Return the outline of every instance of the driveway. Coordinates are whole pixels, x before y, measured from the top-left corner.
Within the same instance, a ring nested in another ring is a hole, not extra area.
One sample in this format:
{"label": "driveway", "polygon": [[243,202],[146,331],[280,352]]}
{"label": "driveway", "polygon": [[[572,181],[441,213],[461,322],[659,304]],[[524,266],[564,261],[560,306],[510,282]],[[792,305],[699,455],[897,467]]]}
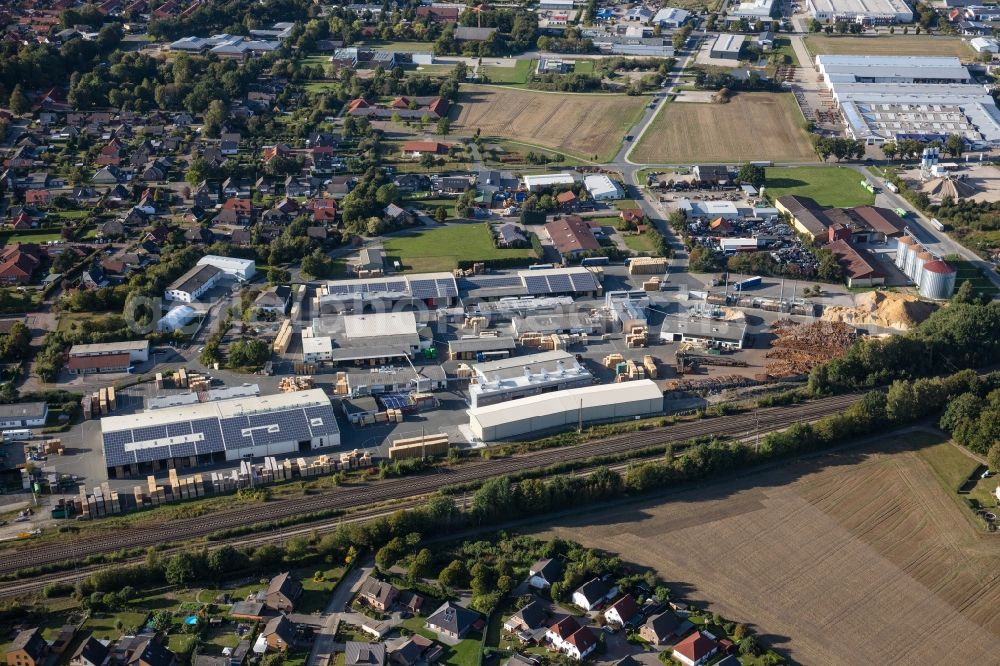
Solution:
{"label": "driveway", "polygon": [[351,569],[335,590],[325,612],[326,617],[324,625],[315,635],[314,644],[307,661],[307,666],[325,666],[330,663],[335,652],[335,637],[340,623],[346,615],[353,615],[344,612],[351,600],[371,574],[373,568],[366,564]]}

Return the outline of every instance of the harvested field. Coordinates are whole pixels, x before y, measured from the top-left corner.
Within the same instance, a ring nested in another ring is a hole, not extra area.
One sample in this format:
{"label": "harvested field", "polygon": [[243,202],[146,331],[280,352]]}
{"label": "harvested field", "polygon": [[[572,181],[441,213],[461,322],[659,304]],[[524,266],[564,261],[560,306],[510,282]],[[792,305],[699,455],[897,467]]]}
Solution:
{"label": "harvested field", "polygon": [[728,477],[710,486],[683,491],[669,499],[597,510],[583,518],[565,518],[537,532],[573,539],[588,546],[620,553],[623,558],[660,571],[676,594],[731,619],[755,623],[763,641],[781,651],[794,663],[816,664],[941,663],[940,636],[962,636],[949,643],[949,660],[959,663],[993,663],[1000,646],[1000,616],[994,611],[1000,601],[1000,537],[977,530],[968,514],[942,488],[934,472],[915,450],[936,443],[935,436],[910,432],[895,439],[796,462],[742,478]]}
{"label": "harvested field", "polygon": [[458,102],[460,109],[452,132],[472,135],[478,128],[484,137],[501,137],[547,147],[589,159],[604,161],[611,159],[620,146],[626,131],[639,120],[649,97],[605,94],[566,94],[535,92],[518,89],[468,85],[462,87]]}
{"label": "harvested field", "polygon": [[803,127],[804,121],[791,93],[739,93],[726,104],[668,103],[657,115],[630,156],[631,160],[641,163],[660,164],[711,162],[739,162],[749,160],[769,160],[785,162],[810,161],[817,159]]}
{"label": "harvested field", "polygon": [[774,323],[772,327],[777,337],[771,344],[772,348],[765,356],[771,360],[767,366],[767,372],[774,376],[789,376],[809,373],[816,365],[844,355],[857,336],[854,327],[839,322],[821,321],[808,324],[801,324],[792,320],[781,320]]}
{"label": "harvested field", "polygon": [[856,326],[877,326],[901,330],[907,330],[922,322],[939,307],[935,304],[921,300],[915,296],[893,292],[871,291],[855,296],[855,307],[836,306],[825,308],[821,318],[827,321],[842,322]]}
{"label": "harvested field", "polygon": [[936,56],[956,56],[969,61],[976,55],[965,41],[958,37],[919,35],[887,35],[881,34],[876,37],[809,35],[804,38],[805,47],[814,55],[828,54],[837,55],[884,55],[913,56],[917,55]]}

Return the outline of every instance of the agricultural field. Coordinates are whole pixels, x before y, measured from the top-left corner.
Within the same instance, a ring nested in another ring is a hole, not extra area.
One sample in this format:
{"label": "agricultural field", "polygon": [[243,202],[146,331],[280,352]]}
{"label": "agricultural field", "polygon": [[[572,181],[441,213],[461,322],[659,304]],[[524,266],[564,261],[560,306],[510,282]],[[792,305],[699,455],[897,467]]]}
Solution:
{"label": "agricultural field", "polygon": [[785,93],[739,93],[726,104],[687,102],[673,102],[666,104],[653,121],[629,157],[635,162],[657,164],[711,162],[740,162],[750,160],[769,160],[785,162],[811,161],[817,159],[804,127],[804,121],[792,95]]}
{"label": "agricultural field", "polygon": [[876,37],[838,36],[818,35],[814,34],[804,37],[806,47],[812,55],[828,54],[837,55],[886,55],[911,56],[916,55],[939,56],[956,56],[969,61],[976,55],[967,42],[958,37],[919,35],[887,35],[881,34]]}
{"label": "agricultural field", "polygon": [[812,198],[822,207],[847,207],[874,204],[876,196],[861,186],[861,175],[856,171],[842,167],[830,166],[828,167],[802,167],[782,168],[778,167],[766,169],[766,191],[774,198],[787,195],[794,195]]}
{"label": "agricultural field", "polygon": [[428,272],[449,271],[456,268],[459,260],[481,260],[507,258],[536,257],[533,249],[497,249],[493,244],[485,223],[477,222],[460,223],[388,237],[384,243],[385,253],[390,262],[398,259],[406,272]]}
{"label": "agricultural field", "polygon": [[569,154],[599,161],[611,160],[620,145],[625,133],[641,116],[650,97],[601,94],[570,94],[539,92],[484,86],[463,86],[459,99],[459,112],[452,132],[462,134],[473,134],[479,128],[484,137],[499,137],[541,146]]}
{"label": "agricultural field", "polygon": [[1000,564],[1000,540],[974,525],[971,514],[946,493],[934,470],[919,453],[941,441],[935,434],[911,433],[902,436],[802,460],[741,478],[677,492],[670,498],[594,511],[584,517],[563,519],[539,528],[540,537],[559,536],[619,554],[685,584],[675,591],[692,600],[716,600],[708,608],[736,621],[755,622],[762,639],[795,663],[828,664],[891,663],[939,663],[941,635],[959,635],[964,639],[948,643],[956,663],[991,663],[1000,648],[1000,617],[995,612],[1000,596],[994,577]]}

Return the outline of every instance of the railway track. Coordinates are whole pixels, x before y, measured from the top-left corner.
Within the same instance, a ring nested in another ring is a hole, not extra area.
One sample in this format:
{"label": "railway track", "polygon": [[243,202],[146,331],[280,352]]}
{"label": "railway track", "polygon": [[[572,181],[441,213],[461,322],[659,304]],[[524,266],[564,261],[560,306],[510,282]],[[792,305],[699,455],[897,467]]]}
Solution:
{"label": "railway track", "polygon": [[[361,509],[386,502],[430,494],[443,486],[481,481],[493,477],[547,467],[552,465],[686,441],[693,438],[717,436],[742,437],[755,431],[759,422],[761,433],[783,429],[797,422],[813,420],[841,411],[858,399],[859,394],[845,394],[797,405],[767,408],[748,413],[683,423],[648,431],[624,434],[563,448],[549,449],[502,459],[463,464],[457,467],[396,479],[384,480],[361,486],[343,487],[293,499],[283,499],[256,506],[218,512],[200,517],[173,521],[169,523],[123,528],[115,533],[70,540],[66,543],[50,543],[16,550],[0,551],[0,573],[125,549],[129,550],[184,541],[205,536],[224,529],[330,509]],[[315,523],[305,523],[280,530],[270,538],[286,538],[291,532],[312,531]],[[243,544],[252,543],[256,537],[247,535],[229,541]],[[7,594],[8,583],[1,583],[0,592]]]}

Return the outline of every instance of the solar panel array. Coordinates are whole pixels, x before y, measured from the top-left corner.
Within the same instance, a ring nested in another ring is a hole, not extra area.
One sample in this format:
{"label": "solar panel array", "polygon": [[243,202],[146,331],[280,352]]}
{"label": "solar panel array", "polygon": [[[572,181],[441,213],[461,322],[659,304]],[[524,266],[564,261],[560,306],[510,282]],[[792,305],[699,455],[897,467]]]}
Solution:
{"label": "solar panel array", "polygon": [[522,287],[523,282],[520,276],[514,275],[480,275],[461,278],[462,288],[467,291],[486,288],[499,288]]}
{"label": "solar panel array", "polygon": [[[127,465],[171,458],[217,453],[252,446],[263,446],[309,440],[317,437],[333,435],[339,432],[332,404],[303,407],[296,407],[264,413],[249,414],[220,419],[216,417],[186,420],[179,415],[177,421],[163,425],[147,426],[126,430],[104,432],[102,436],[107,466]],[[199,440],[191,442],[178,441],[127,451],[126,446],[134,443],[183,437],[200,434]]]}
{"label": "solar panel array", "polygon": [[375,293],[384,293],[388,292],[401,293],[406,293],[408,290],[406,279],[399,279],[397,280],[369,281],[360,281],[349,283],[329,284],[327,288],[330,294]]}

